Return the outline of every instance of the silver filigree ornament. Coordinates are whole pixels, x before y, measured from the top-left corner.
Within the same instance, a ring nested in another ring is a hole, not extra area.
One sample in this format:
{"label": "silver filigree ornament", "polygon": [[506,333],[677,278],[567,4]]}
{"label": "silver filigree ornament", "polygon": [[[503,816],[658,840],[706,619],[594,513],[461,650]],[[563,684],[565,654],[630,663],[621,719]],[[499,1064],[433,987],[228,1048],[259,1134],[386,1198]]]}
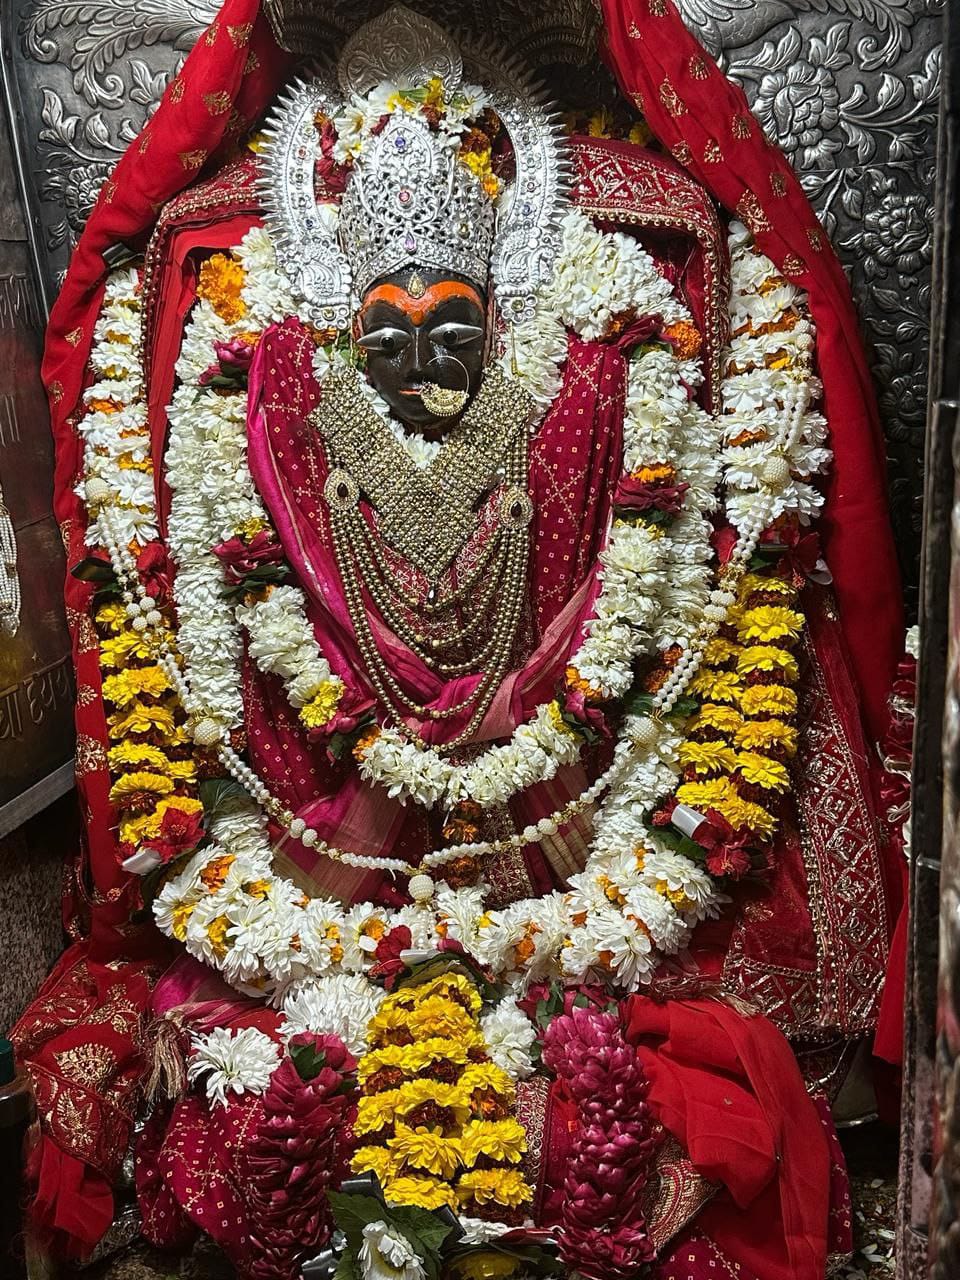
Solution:
{"label": "silver filigree ornament", "polygon": [[[278,262],[314,325],[344,330],[349,326],[353,295],[362,294],[374,280],[410,264],[462,274],[484,286],[492,275],[496,301],[508,321],[520,322],[533,316],[538,290],[550,280],[561,239],[560,227],[572,179],[560,119],[547,105],[523,66],[491,46],[455,41],[436,24],[398,5],[361,29],[347,42],[338,65],[339,94],[324,73],[296,82],[279,101],[266,126],[259,181],[268,230],[276,246]],[[465,66],[483,86],[514,147],[516,178],[494,202],[487,197],[478,178],[457,160],[458,140],[432,131],[421,116],[396,110],[381,133],[364,140],[339,207],[316,202],[313,171],[321,149],[315,118],[319,112],[330,118],[383,82],[416,89],[439,74],[449,96],[462,84]]]}

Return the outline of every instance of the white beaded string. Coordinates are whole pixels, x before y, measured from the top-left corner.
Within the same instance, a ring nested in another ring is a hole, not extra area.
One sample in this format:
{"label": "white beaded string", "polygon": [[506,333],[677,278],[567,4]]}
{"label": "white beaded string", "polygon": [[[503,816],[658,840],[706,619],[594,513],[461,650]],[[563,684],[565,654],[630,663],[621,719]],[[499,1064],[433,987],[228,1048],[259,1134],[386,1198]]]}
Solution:
{"label": "white beaded string", "polygon": [[21,595],[19,578],[17,568],[17,546],[15,533],[10,515],[4,501],[2,489],[0,489],[0,634],[12,639],[16,635],[20,625]]}
{"label": "white beaded string", "polygon": [[358,869],[388,871],[428,880],[422,873],[424,867],[435,868],[465,856],[474,859],[543,841],[597,801],[643,753],[649,752],[658,740],[662,724],[697,673],[707,645],[722,624],[736,598],[735,590],[770,520],[775,496],[790,480],[789,454],[799,440],[811,393],[806,383],[792,383],[782,408],[787,421],[760,477],[766,491],[749,521],[740,531],[730,559],[720,572],[721,585],[711,591],[702,622],[691,645],[685,649],[652,700],[650,715],[638,718],[630,727],[629,737],[617,743],[612,763],[593,783],[567,805],[505,839],[454,844],[426,854],[418,867],[401,859],[356,854],[336,848],[320,838],[319,833],[285,808],[255,771],[237,753],[226,739],[226,727],[197,707],[170,644],[156,600],[144,588],[130,549],[119,542],[112,528],[108,486],[94,477],[86,485],[88,506],[99,509],[100,526],[117,580],[128,585],[121,591],[127,614],[137,632],[148,633],[161,665],[185,711],[194,720],[193,736],[198,745],[214,749],[227,771],[272,816],[286,828],[287,835],[321,855]]}

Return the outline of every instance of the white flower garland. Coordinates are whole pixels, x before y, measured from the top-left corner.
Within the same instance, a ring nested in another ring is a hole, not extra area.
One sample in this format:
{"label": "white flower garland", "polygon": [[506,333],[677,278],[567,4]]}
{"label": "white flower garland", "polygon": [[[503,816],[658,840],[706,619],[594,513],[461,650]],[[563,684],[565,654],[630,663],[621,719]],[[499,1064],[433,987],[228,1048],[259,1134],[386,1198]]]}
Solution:
{"label": "white flower garland", "polygon": [[[217,628],[209,624],[221,568],[209,549],[250,519],[267,522],[249,476],[236,396],[196,396],[215,344],[236,336],[264,311],[261,280],[277,276],[269,241],[259,229],[247,235],[237,251],[247,282],[242,295],[248,314],[229,326],[203,301],[194,312],[177,369],[181,384],[170,412],[171,442],[166,463],[178,533],[175,559],[188,554],[191,573],[176,598],[190,667],[200,655],[209,677],[200,687],[201,711],[229,727],[238,723],[237,691],[226,672],[236,666],[240,623],[250,635],[250,653],[261,669],[282,676],[291,705],[301,708],[327,686],[336,694],[342,686],[317,646],[299,588],[281,587],[265,603],[229,608],[221,603]],[[630,365],[624,431],[624,468],[627,475],[646,460],[670,461],[689,488],[686,508],[665,534],[642,524],[615,521],[601,557],[602,589],[573,667],[604,697],[619,697],[631,686],[634,660],[642,653],[690,640],[701,620],[710,587],[710,528],[704,516],[715,509],[719,466],[715,423],[688,395],[701,379],[697,365],[659,349],[641,353]],[[560,387],[558,366],[566,354],[565,322],[586,338],[597,336],[613,316],[632,309],[639,314],[660,313],[668,323],[690,319],[648,254],[628,236],[599,232],[585,216],[573,210],[566,217],[556,279],[539,304],[536,318],[519,327],[498,358],[509,377],[514,366],[542,408]],[[361,776],[386,788],[390,796],[428,806],[471,800],[485,807],[504,804],[514,793],[546,780],[579,757],[583,741],[564,727],[546,703],[503,744],[490,747],[468,765],[455,765],[431,748],[417,746],[396,729],[385,726],[361,757]],[[205,527],[208,547],[198,554],[179,533]],[[321,348],[315,363],[321,381],[330,358]],[[390,421],[383,403],[370,387],[371,402]],[[212,458],[210,444],[220,443],[222,458]],[[589,287],[584,289],[582,263],[589,265]]]}
{"label": "white flower garland", "polygon": [[[572,982],[603,975],[628,992],[648,981],[661,956],[682,949],[698,921],[716,913],[721,900],[710,877],[690,860],[661,846],[642,815],[677,782],[679,734],[644,717],[628,717],[611,768],[580,797],[585,805],[608,794],[597,816],[595,838],[584,871],[570,880],[568,891],[512,904],[502,911],[485,910],[486,886],[457,890],[441,885],[433,896],[396,912],[361,903],[347,910],[326,901],[305,901],[298,887],[273,873],[265,819],[257,804],[240,800],[210,822],[210,840],[163,889],[153,905],[158,926],[243,989],[271,995],[284,1006],[291,1027],[313,994],[312,1030],[341,1026],[346,1002],[377,990],[362,977],[380,935],[401,923],[410,928],[415,949],[431,948],[441,938],[454,938],[505,981],[521,988],[537,978],[559,973]],[[187,627],[187,680],[171,666],[171,675],[189,711],[235,705],[239,645],[236,616],[228,616],[220,634],[234,647],[214,653],[200,632],[223,612],[219,565],[205,562],[212,546],[262,509],[246,470],[241,418],[228,397],[216,397],[216,411],[196,408],[196,385],[179,388],[171,416],[176,418],[174,471],[179,465],[177,548],[182,580],[188,558],[196,556],[196,583],[210,609],[202,616],[187,586],[177,585],[194,631]],[[778,509],[806,515],[818,502],[805,477],[826,460],[820,415],[804,412],[819,388],[809,369],[810,327],[804,322],[772,339],[760,356],[793,347],[793,368],[737,370],[757,353],[757,339],[734,337],[728,356],[723,425],[728,442],[762,422],[771,428],[772,441],[745,460],[730,443],[724,457],[729,501],[737,514],[742,561]],[[629,439],[627,465],[671,458],[702,510],[713,498],[717,428],[698,411],[672,411],[671,390],[630,371],[630,417],[643,422],[647,435]],[[122,521],[151,519],[152,504],[125,505],[123,479],[105,466],[103,453],[89,450],[86,491],[99,523],[90,540],[103,540],[114,562],[130,577],[129,554],[119,540]],[[778,295],[779,314],[802,303],[802,294],[785,284],[757,298],[756,284],[777,276],[772,264],[747,246],[733,227],[734,315],[756,316]],[[649,643],[684,642],[685,654],[655,698],[667,710],[695,671],[702,642],[691,613],[676,632],[656,618]],[[232,335],[203,302],[196,309],[178,370],[206,368],[213,342]],[[721,621],[734,596],[725,586],[709,592],[708,549],[697,558],[696,584],[683,586],[709,624]],[[109,347],[113,330],[104,322],[94,366],[128,375],[131,401],[140,393],[136,376]],[[262,801],[270,791],[224,747],[222,756]],[[129,307],[134,282],[113,277],[107,306]],[[526,844],[556,830],[556,814],[510,840]],[[665,536],[694,545],[703,528],[684,529],[682,514]],[[437,852],[424,860],[435,866],[452,853],[481,853],[484,846],[465,845]],[[90,483],[113,485],[113,502],[90,496]],[[247,302],[275,319],[278,305],[273,301]],[[612,556],[604,565],[604,592],[619,566]],[[230,508],[209,508],[209,494],[229,498]],[[518,1056],[504,1010],[503,1040]],[[251,274],[251,292],[269,278],[260,270]],[[597,661],[597,678],[612,665],[602,653]],[[117,424],[93,423],[86,430],[107,432]],[[363,984],[349,993],[341,984],[350,978]]]}

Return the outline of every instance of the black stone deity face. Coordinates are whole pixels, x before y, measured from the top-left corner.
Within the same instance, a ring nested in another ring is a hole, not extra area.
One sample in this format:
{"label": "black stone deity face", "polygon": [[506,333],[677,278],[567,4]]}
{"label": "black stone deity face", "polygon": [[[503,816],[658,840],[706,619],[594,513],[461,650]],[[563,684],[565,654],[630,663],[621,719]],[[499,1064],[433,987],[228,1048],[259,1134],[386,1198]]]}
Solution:
{"label": "black stone deity face", "polygon": [[459,417],[462,410],[451,416],[440,416],[422,401],[424,383],[474,395],[479,385],[483,369],[485,313],[484,298],[473,284],[450,273],[407,268],[376,283],[366,292],[360,310],[358,344],[366,353],[368,378],[398,419],[416,432],[438,439]]}

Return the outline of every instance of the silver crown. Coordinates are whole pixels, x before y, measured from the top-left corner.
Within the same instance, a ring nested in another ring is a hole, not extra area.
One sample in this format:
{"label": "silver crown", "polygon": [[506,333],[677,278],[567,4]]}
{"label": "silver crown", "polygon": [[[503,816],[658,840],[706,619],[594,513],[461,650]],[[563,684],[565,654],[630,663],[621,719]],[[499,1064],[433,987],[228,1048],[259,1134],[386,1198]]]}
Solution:
{"label": "silver crown", "polygon": [[355,166],[341,203],[340,241],[352,268],[354,288],[361,296],[374,281],[409,264],[457,273],[486,289],[494,230],[494,208],[477,177],[457,159],[457,151],[430,129],[425,119],[398,111],[378,136],[368,141]]}
{"label": "silver crown", "polygon": [[[541,100],[521,66],[489,45],[456,44],[435,23],[396,5],[357,32],[346,44],[338,66],[339,93],[322,76],[294,83],[267,123],[260,182],[268,228],[277,249],[278,262],[316,325],[348,328],[353,297],[378,278],[411,263],[459,273],[483,286],[491,274],[498,305],[510,321],[532,316],[538,290],[551,278],[570,181],[560,121]],[[421,117],[396,111],[380,134],[365,139],[342,199],[339,220],[317,204],[314,192],[314,169],[319,147],[315,115],[337,116],[341,104],[385,81],[413,88],[440,74],[448,93],[459,85],[465,60],[476,80],[483,84],[515,150],[516,179],[493,205],[476,176],[458,160],[458,140],[435,134]]]}

